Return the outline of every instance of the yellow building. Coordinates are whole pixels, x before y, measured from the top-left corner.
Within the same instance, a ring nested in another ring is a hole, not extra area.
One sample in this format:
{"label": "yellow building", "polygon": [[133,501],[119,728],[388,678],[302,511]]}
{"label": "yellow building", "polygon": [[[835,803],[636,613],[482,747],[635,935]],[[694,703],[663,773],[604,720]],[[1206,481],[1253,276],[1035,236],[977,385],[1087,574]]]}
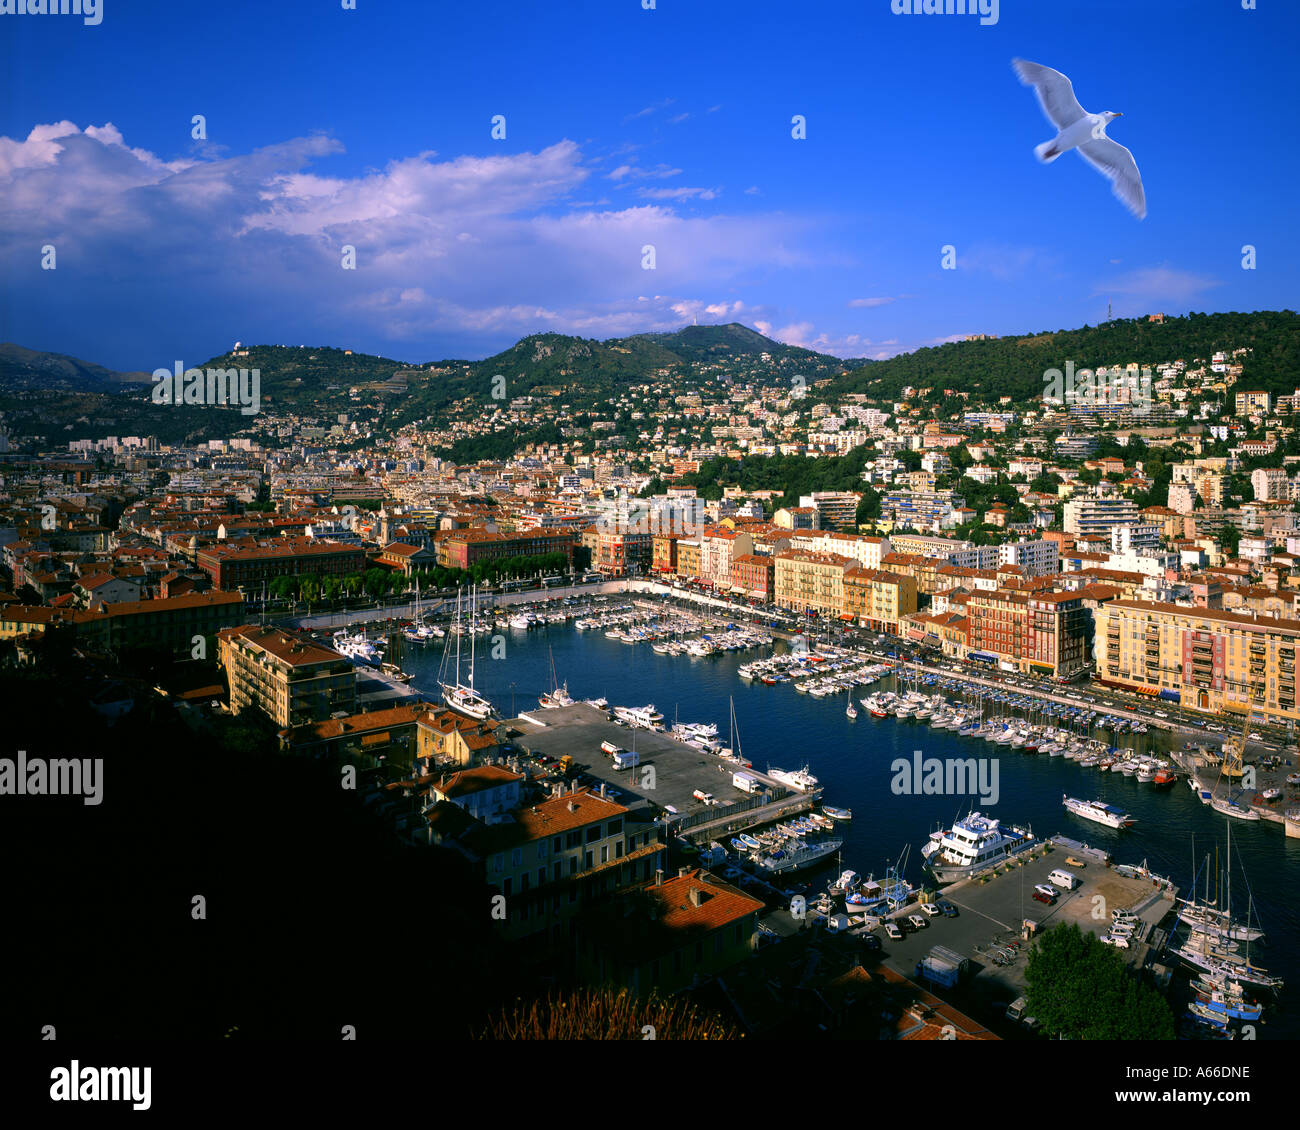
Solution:
{"label": "yellow building", "polygon": [[1282,724],[1299,719],[1296,708],[1296,647],[1300,637],[1300,621],[1265,618],[1206,608],[1190,608],[1170,604],[1117,600],[1097,608],[1094,653],[1098,678],[1102,683],[1177,700],[1183,705],[1208,712],[1250,716],[1252,720]]}
{"label": "yellow building", "polygon": [[852,559],[838,555],[795,551],[791,550],[775,555],[775,599],[779,606],[802,612],[811,610],[822,616],[838,617],[844,606],[844,573],[856,564]]}
{"label": "yellow building", "polygon": [[900,622],[904,616],[918,611],[917,583],[914,577],[889,572],[852,566],[845,573],[843,579],[843,602],[841,613],[842,618],[851,619],[860,626],[896,634],[900,634]]}
{"label": "yellow building", "polygon": [[356,667],[337,651],[273,628],[249,625],[218,631],[218,660],[227,678],[231,712],[236,714],[253,707],[259,708],[282,729],[326,720],[336,712],[356,713]]}

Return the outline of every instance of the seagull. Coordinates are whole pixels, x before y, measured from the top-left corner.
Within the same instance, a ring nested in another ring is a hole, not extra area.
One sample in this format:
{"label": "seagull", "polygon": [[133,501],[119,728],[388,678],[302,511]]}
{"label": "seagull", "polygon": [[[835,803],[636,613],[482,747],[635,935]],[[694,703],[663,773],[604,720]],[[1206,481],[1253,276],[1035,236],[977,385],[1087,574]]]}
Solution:
{"label": "seagull", "polygon": [[1105,126],[1123,114],[1110,111],[1091,115],[1081,107],[1075,96],[1070,79],[1060,72],[1046,66],[1020,59],[1013,59],[1013,67],[1023,84],[1034,88],[1045,115],[1058,131],[1056,138],[1035,147],[1035,154],[1042,163],[1049,163],[1072,148],[1111,181],[1114,195],[1141,220],[1146,214],[1145,194],[1136,162],[1128,149],[1106,136]]}

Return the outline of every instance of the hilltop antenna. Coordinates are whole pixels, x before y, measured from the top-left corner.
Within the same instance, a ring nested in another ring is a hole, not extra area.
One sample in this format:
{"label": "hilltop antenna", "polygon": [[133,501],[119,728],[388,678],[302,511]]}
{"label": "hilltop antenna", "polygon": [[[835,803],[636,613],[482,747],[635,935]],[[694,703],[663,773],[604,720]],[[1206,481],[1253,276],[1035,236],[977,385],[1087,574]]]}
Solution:
{"label": "hilltop antenna", "polygon": [[1111,301],[1108,297],[1108,312],[1107,321],[1112,320],[1111,311]]}

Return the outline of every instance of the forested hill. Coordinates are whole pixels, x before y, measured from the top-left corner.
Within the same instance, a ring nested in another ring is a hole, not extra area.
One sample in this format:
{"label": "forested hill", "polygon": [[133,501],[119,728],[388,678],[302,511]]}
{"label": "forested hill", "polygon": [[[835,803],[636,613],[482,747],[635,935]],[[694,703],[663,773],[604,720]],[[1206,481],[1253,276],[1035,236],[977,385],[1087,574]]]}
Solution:
{"label": "forested hill", "polygon": [[1073,362],[1076,369],[1137,363],[1142,367],[1175,360],[1209,359],[1215,350],[1252,349],[1243,359],[1243,374],[1235,387],[1292,393],[1300,383],[1300,317],[1293,311],[1262,311],[1251,313],[1192,314],[1155,323],[1142,319],[1118,319],[1098,326],[946,344],[896,356],[847,373],[822,392],[822,399],[833,400],[846,393],[862,393],[874,399],[897,400],[905,387],[930,388],[929,399],[942,400],[945,388],[969,392],[971,403],[1010,396],[1017,405],[1042,397],[1045,371]]}

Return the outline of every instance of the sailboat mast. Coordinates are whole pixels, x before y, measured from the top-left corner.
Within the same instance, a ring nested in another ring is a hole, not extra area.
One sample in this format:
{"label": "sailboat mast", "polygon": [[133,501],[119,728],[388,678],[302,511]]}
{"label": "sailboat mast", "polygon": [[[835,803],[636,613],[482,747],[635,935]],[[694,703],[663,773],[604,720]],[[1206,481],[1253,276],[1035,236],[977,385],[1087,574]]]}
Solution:
{"label": "sailboat mast", "polygon": [[469,590],[469,689],[474,690],[474,642],[479,633],[473,630],[477,627],[477,617],[478,613],[477,606],[478,586],[473,584]]}

